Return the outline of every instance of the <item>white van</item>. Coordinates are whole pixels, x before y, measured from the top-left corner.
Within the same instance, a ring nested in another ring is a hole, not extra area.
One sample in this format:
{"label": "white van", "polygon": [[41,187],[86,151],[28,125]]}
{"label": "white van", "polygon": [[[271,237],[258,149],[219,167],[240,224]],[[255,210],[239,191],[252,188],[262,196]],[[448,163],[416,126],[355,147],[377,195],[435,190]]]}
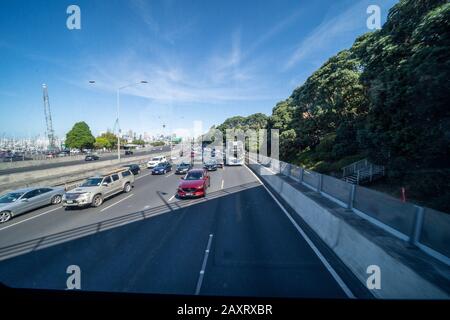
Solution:
{"label": "white van", "polygon": [[162,162],[166,162],[166,156],[156,156],[147,162],[147,167],[148,169],[152,169],[158,165],[158,164]]}

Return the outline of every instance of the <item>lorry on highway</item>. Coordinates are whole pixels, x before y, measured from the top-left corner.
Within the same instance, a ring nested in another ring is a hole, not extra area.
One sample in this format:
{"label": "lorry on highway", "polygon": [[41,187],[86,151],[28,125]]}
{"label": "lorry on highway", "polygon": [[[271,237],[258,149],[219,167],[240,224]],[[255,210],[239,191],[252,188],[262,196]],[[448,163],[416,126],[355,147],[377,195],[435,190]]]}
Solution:
{"label": "lorry on highway", "polygon": [[244,156],[245,154],[244,145],[242,141],[233,141],[231,142],[227,142],[225,154],[225,165],[229,166],[242,165],[244,164]]}
{"label": "lorry on highway", "polygon": [[159,164],[167,161],[166,156],[156,156],[147,162],[147,167],[148,169],[152,169],[156,167]]}
{"label": "lorry on highway", "polygon": [[122,192],[127,193],[131,191],[135,180],[134,176],[130,170],[126,168],[120,168],[102,175],[91,177],[84,181],[80,186],[65,193],[62,199],[62,205],[67,209],[74,207],[85,207],[90,206],[97,207],[101,205],[105,199]]}

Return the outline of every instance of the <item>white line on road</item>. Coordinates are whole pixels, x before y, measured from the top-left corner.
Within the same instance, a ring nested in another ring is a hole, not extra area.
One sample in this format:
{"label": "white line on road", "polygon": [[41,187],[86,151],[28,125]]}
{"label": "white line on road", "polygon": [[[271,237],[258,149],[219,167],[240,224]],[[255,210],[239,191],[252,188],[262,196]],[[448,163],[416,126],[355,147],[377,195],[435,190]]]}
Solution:
{"label": "white line on road", "polygon": [[166,178],[171,176],[174,175],[174,172],[173,172],[168,175],[166,175]]}
{"label": "white line on road", "polygon": [[61,208],[63,207],[61,205],[60,207],[54,208],[50,210],[44,212],[32,217],[22,220],[4,227],[0,229],[0,231],[8,228],[19,224],[36,218],[45,214],[52,212]]}
{"label": "white line on road", "polygon": [[342,279],[332,267],[326,259],[321,253],[311,240],[301,228],[287,211],[284,207],[273,194],[253,171],[245,165],[245,166],[250,172],[261,184],[278,205],[298,231],[318,257],[326,268],[330,273],[338,284],[342,289],[347,296],[352,299],[355,299],[355,297],[351,291]]}
{"label": "white line on road", "polygon": [[169,198],[168,202],[169,200],[169,202],[175,198],[175,195],[174,195],[170,198]]}
{"label": "white line on road", "polygon": [[138,180],[151,174],[152,173],[150,173],[140,176],[139,176],[134,180]]}
{"label": "white line on road", "polygon": [[104,208],[99,211],[102,212],[110,208],[123,201],[133,196],[135,194],[130,194],[130,195],[112,204],[111,205]]}
{"label": "white line on road", "polygon": [[221,189],[225,188],[224,187],[224,181],[222,178],[221,185]]}
{"label": "white line on road", "polygon": [[202,267],[200,271],[199,277],[196,288],[195,295],[199,295],[203,280],[206,266],[208,257],[209,255],[211,245],[213,236],[213,234],[210,234],[209,237],[207,247],[205,251],[204,259],[203,260]]}

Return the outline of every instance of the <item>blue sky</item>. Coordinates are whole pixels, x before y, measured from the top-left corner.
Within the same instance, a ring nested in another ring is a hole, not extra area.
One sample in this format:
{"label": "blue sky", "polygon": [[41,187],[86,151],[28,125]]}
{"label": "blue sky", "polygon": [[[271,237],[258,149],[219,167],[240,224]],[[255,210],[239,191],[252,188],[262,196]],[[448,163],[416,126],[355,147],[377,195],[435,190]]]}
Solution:
{"label": "blue sky", "polygon": [[[113,127],[116,116],[116,88],[145,79],[149,84],[135,86],[121,91],[121,129],[161,134],[163,123],[167,125],[166,132],[188,133],[196,120],[201,120],[205,129],[233,115],[247,115],[257,112],[269,114],[276,103],[288,97],[294,88],[302,84],[311,73],[338,51],[350,47],[356,37],[366,32],[367,7],[372,4],[380,5],[383,24],[389,9],[398,1],[394,0],[318,0],[312,1],[292,0],[241,0],[187,1],[112,0],[32,1],[0,1],[0,135],[27,137],[45,133],[45,127],[41,84],[46,83],[48,87],[54,126],[57,136],[63,136],[76,121],[86,121],[95,134]],[[67,8],[72,3],[81,8],[81,30],[70,30],[66,28]],[[89,80],[95,80],[96,84],[89,84]]]}

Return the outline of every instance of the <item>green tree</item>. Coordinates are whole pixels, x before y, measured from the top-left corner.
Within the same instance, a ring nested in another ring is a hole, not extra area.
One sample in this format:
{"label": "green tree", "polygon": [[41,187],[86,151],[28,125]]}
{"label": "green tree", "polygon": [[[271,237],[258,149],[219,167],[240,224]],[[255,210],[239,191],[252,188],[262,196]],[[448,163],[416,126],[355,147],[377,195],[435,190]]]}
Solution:
{"label": "green tree", "polygon": [[[117,136],[113,133],[109,131],[106,132],[101,134],[99,137],[106,139],[108,141],[108,145],[110,145],[106,148],[116,148],[117,144]],[[122,142],[121,143],[122,145]]]}
{"label": "green tree", "polygon": [[65,145],[70,148],[82,149],[85,148],[92,148],[95,142],[95,138],[92,134],[88,125],[84,122],[76,122],[72,128],[66,135]]}
{"label": "green tree", "polygon": [[141,146],[145,145],[145,141],[141,139],[134,139],[132,142],[132,144],[141,145]]}
{"label": "green tree", "polygon": [[101,149],[105,148],[107,149],[111,149],[111,145],[110,141],[107,138],[100,136],[98,138],[97,136],[95,143],[94,142],[94,147],[97,149]]}
{"label": "green tree", "polygon": [[[306,80],[305,84],[294,90],[291,96],[292,103],[295,107],[292,124],[297,134],[298,147],[302,149],[314,149],[321,141],[325,137],[331,133],[336,133],[338,127],[345,123],[354,123],[362,121],[366,115],[367,103],[364,88],[360,80],[361,72],[361,60],[350,50],[345,50],[331,58],[311,76]],[[356,142],[356,134],[352,137],[346,137],[351,145]]]}

